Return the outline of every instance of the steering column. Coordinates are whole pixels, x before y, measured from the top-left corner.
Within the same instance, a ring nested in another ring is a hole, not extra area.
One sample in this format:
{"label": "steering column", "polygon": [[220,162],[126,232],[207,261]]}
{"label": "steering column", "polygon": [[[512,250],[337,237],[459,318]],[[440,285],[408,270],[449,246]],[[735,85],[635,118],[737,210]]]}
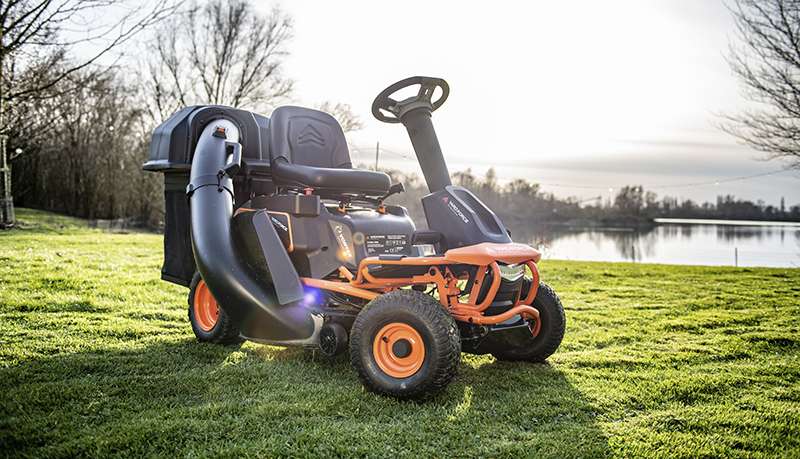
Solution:
{"label": "steering column", "polygon": [[[451,185],[450,177],[431,118],[432,112],[442,106],[449,94],[449,86],[445,80],[438,78],[416,76],[402,80],[386,88],[377,96],[372,105],[372,113],[378,120],[389,123],[402,123],[407,130],[428,187],[431,192],[442,190],[447,186]],[[390,96],[401,90],[414,85],[419,85],[419,90],[416,96],[398,101]],[[437,88],[441,88],[441,95],[434,102],[433,97]]]}

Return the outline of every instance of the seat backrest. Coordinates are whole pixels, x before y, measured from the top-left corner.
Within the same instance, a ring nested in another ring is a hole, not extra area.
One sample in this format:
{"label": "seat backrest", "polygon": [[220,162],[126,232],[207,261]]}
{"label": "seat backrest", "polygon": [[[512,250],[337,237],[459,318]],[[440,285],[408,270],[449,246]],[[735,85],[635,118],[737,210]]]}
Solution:
{"label": "seat backrest", "polygon": [[273,162],[281,158],[285,159],[288,163],[308,166],[330,168],[351,168],[352,166],[348,149],[344,134],[340,125],[331,115],[314,109],[292,106],[283,106],[274,110],[270,117],[270,153]]}

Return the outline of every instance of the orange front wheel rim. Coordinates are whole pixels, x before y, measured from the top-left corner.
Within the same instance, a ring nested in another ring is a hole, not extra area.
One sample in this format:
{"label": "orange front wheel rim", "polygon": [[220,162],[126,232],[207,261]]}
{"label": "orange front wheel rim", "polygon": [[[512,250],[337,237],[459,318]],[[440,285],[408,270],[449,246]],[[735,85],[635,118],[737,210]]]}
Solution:
{"label": "orange front wheel rim", "polygon": [[198,326],[204,331],[209,332],[214,328],[217,323],[219,314],[219,309],[218,304],[208,288],[207,284],[201,279],[196,287],[193,306],[195,319]]}
{"label": "orange front wheel rim", "polygon": [[421,336],[412,326],[401,322],[394,322],[386,325],[376,334],[373,343],[373,352],[376,363],[384,373],[395,378],[407,378],[417,373],[422,366],[425,358],[425,346]]}

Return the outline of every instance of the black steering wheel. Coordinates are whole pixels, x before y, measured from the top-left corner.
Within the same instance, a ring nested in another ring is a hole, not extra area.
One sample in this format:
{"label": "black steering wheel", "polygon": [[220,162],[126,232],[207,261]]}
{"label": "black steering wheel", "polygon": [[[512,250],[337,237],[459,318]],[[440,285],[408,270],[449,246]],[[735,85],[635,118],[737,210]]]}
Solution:
{"label": "black steering wheel", "polygon": [[[372,114],[380,121],[391,123],[399,123],[404,115],[413,109],[426,108],[432,112],[439,108],[446,100],[449,94],[449,86],[445,79],[429,77],[415,76],[397,82],[384,89],[374,100],[372,106]],[[416,96],[399,101],[389,97],[403,88],[419,84],[419,90]],[[437,87],[443,91],[436,101],[431,100]]]}

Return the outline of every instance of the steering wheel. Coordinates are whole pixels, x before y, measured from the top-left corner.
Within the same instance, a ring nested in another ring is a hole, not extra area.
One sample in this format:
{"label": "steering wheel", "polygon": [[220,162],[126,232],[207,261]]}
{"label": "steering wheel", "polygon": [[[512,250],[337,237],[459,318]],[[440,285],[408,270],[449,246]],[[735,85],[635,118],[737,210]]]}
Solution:
{"label": "steering wheel", "polygon": [[[449,86],[445,79],[429,77],[415,76],[397,82],[384,89],[374,100],[372,106],[372,113],[377,120],[389,123],[400,123],[403,116],[411,110],[419,108],[427,108],[432,112],[442,106],[449,94]],[[402,89],[418,84],[420,87],[417,96],[398,101],[390,96]],[[443,91],[436,101],[431,100],[437,87]]]}

